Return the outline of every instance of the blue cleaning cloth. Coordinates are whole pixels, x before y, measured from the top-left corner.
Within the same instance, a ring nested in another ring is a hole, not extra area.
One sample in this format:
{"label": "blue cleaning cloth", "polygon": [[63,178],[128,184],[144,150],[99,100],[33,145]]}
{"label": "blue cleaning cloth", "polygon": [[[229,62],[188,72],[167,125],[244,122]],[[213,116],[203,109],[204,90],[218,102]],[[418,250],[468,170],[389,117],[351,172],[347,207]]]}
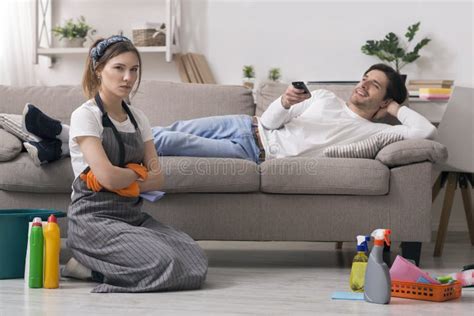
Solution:
{"label": "blue cleaning cloth", "polygon": [[165,195],[165,192],[159,191],[148,191],[150,192],[145,192],[140,194],[141,197],[151,202],[155,202],[161,198]]}
{"label": "blue cleaning cloth", "polygon": [[334,292],[331,298],[335,300],[364,300],[364,293],[348,292]]}
{"label": "blue cleaning cloth", "polygon": [[432,283],[423,277],[421,276],[417,279],[416,283],[419,283],[430,284]]}

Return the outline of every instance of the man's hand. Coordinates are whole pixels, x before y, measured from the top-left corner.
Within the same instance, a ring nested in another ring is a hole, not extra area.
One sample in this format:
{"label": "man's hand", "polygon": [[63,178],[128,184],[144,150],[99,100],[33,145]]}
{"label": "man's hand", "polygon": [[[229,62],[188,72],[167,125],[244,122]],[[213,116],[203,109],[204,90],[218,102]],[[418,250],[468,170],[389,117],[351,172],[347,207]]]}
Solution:
{"label": "man's hand", "polygon": [[304,93],[304,90],[297,89],[290,85],[282,96],[281,98],[282,106],[286,109],[288,109],[295,104],[299,103],[309,98],[310,98],[310,94]]}
{"label": "man's hand", "polygon": [[375,114],[373,118],[374,119],[380,119],[384,117],[388,114],[393,115],[391,116],[397,117],[398,113],[399,110],[401,106],[396,101],[392,100],[391,101],[391,102],[384,106],[381,106],[380,108]]}

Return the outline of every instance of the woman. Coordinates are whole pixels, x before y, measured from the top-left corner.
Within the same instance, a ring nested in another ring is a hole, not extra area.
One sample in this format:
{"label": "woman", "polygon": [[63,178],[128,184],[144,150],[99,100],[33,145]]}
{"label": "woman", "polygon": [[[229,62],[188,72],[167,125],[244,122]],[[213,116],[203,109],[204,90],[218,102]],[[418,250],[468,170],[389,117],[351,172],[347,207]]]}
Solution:
{"label": "woman", "polygon": [[114,36],[95,42],[92,46],[87,61],[82,84],[85,95],[90,99],[72,113],[70,128],[70,154],[75,177],[73,184],[72,201],[68,211],[68,246],[72,249],[73,261],[67,265],[65,273],[74,275],[76,268],[83,274],[91,269],[93,280],[103,283],[94,288],[92,292],[135,292],[194,289],[201,288],[207,273],[207,258],[202,250],[193,239],[184,233],[158,222],[141,210],[142,201],[139,193],[159,189],[162,185],[163,179],[148,120],[141,110],[128,106],[124,101],[136,86],[133,94],[137,92],[141,77],[141,60],[138,51],[125,36]]}

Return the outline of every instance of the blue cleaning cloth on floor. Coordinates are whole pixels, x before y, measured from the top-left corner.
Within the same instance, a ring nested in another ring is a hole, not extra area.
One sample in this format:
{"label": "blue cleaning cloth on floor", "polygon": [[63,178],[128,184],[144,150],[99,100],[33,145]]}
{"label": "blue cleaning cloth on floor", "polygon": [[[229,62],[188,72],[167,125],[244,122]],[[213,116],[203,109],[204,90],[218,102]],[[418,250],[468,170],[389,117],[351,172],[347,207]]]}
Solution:
{"label": "blue cleaning cloth on floor", "polygon": [[331,298],[337,300],[364,300],[364,293],[348,292],[334,292]]}
{"label": "blue cleaning cloth on floor", "polygon": [[165,195],[165,192],[159,191],[148,191],[150,192],[145,192],[140,194],[141,197],[151,202],[155,202],[160,199]]}

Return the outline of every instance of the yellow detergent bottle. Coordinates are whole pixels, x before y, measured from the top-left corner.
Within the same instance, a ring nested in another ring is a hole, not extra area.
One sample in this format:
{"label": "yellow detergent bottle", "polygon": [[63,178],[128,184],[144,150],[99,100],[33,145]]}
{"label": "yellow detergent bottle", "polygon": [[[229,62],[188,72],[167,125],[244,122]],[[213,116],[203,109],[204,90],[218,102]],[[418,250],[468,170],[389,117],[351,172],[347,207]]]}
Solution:
{"label": "yellow detergent bottle", "polygon": [[364,292],[364,288],[365,274],[367,266],[368,258],[366,254],[368,249],[367,242],[370,241],[370,236],[357,235],[357,253],[353,259],[350,277],[350,287],[352,291],[357,292]]}
{"label": "yellow detergent bottle", "polygon": [[60,230],[58,225],[56,217],[54,215],[50,215],[47,223],[43,231],[45,244],[45,253],[44,276],[44,288],[54,289],[59,287],[59,264],[60,242]]}

